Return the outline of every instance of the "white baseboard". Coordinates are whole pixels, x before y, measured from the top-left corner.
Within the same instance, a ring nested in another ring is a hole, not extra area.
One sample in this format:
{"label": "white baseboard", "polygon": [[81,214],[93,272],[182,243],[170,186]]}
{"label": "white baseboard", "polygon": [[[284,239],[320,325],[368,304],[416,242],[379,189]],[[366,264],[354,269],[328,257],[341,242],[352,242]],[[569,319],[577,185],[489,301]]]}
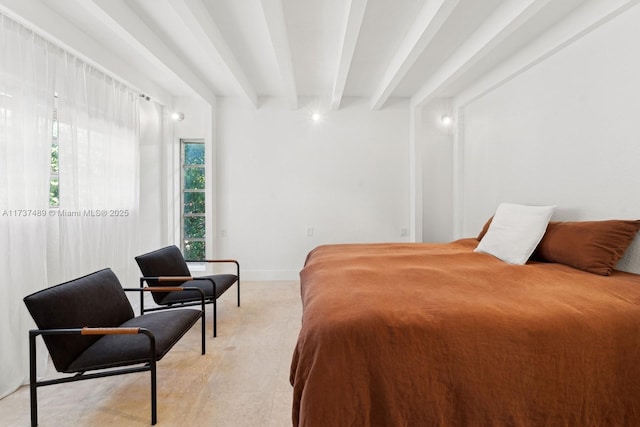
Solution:
{"label": "white baseboard", "polygon": [[289,281],[293,280],[295,281],[299,280],[299,271],[295,270],[242,270],[241,275],[241,281]]}

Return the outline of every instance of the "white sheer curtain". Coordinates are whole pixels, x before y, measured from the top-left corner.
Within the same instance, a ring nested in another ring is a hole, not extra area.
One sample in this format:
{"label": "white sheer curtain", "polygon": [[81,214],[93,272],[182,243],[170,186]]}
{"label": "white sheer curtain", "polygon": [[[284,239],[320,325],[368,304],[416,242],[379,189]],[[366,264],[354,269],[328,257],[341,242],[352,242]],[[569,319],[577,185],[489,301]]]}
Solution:
{"label": "white sheer curtain", "polygon": [[136,286],[139,275],[134,259],[137,242],[138,194],[139,183],[138,111],[137,96],[135,92],[71,55],[65,54],[58,64],[57,79],[59,134],[60,188],[60,211],[57,217],[59,228],[59,249],[54,253],[60,256],[59,261],[51,264],[60,265],[60,271],[55,274],[58,280],[67,280],[107,267],[111,267],[125,285]]}
{"label": "white sheer curtain", "polygon": [[[133,257],[137,248],[138,188],[138,117],[137,96],[135,92],[0,14],[0,248],[1,295],[0,300],[0,399],[28,381],[28,330],[34,326],[21,298],[32,292],[106,267],[112,267],[125,286],[137,286],[138,273]],[[58,93],[60,206],[57,210],[48,208],[54,93]],[[46,359],[46,350],[41,352],[40,367]]]}
{"label": "white sheer curtain", "polygon": [[54,96],[53,77],[48,71],[54,60],[50,44],[0,14],[0,244],[2,249],[0,256],[1,291],[0,306],[0,397],[9,393],[28,380],[28,329],[32,327],[31,319],[22,301],[23,296],[47,285],[46,246],[45,242],[49,187],[49,164],[51,145],[51,127]]}

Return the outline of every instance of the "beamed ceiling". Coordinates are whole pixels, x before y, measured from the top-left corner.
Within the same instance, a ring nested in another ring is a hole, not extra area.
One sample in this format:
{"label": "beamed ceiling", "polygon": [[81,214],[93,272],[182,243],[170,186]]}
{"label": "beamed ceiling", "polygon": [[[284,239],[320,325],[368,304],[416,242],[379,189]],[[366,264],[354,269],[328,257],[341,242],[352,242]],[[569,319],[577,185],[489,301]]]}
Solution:
{"label": "beamed ceiling", "polygon": [[218,97],[239,97],[258,108],[260,97],[281,97],[293,108],[297,108],[299,97],[317,97],[326,101],[328,107],[338,109],[344,97],[367,97],[373,109],[383,108],[391,97],[411,98],[413,105],[422,105],[433,99],[451,97],[550,30],[582,14],[601,14],[591,21],[605,18],[637,2],[632,0],[0,0],[0,10],[160,101],[168,104],[173,96],[198,96],[211,103]]}

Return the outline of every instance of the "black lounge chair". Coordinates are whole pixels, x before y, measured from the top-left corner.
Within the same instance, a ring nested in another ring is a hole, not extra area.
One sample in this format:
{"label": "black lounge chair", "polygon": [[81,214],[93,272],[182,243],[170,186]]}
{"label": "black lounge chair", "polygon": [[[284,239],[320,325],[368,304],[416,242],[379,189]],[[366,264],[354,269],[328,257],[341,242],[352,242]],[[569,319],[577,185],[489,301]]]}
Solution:
{"label": "black lounge chair", "polygon": [[[157,424],[156,364],[198,320],[202,319],[202,354],[205,354],[205,339],[204,296],[196,289],[182,291],[200,293],[201,309],[177,310],[142,315],[136,317],[124,291],[180,292],[178,287],[148,289],[123,289],[115,274],[109,269],[104,269],[83,277],[42,290],[25,297],[24,302],[39,329],[29,330],[30,369],[31,426],[37,426],[37,387],[122,374],[150,371],[151,379],[151,424]],[[38,381],[36,369],[36,338],[42,336],[57,372],[76,374],[56,379]],[[96,370],[100,372],[84,373]]]}
{"label": "black lounge chair", "polygon": [[[181,252],[176,246],[172,245],[135,257],[137,263],[143,276],[140,280],[140,287],[143,287],[145,282],[152,288],[167,283],[179,286],[195,287],[204,292],[206,304],[213,303],[213,336],[217,337],[217,299],[237,281],[237,306],[240,307],[240,269],[238,261],[231,259],[205,260],[185,260]],[[141,313],[159,310],[189,306],[195,304],[199,304],[199,294],[195,292],[170,292],[162,294],[153,293],[153,300],[159,306],[146,308],[141,295]],[[210,263],[235,263],[236,274],[219,274],[204,276],[192,277],[187,262]]]}

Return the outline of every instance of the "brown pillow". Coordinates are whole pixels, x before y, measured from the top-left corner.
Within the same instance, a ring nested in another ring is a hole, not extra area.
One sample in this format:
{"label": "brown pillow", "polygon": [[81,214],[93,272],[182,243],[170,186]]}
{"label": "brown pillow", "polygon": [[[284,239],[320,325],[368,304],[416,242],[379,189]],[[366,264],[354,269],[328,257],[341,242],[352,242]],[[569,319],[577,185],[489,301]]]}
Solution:
{"label": "brown pillow", "polygon": [[492,221],[493,217],[494,216],[491,216],[484,225],[481,231],[477,237],[478,242],[479,241],[482,240],[482,239],[487,232]]}
{"label": "brown pillow", "polygon": [[605,221],[558,222],[550,222],[544,235],[533,256],[537,260],[560,263],[585,271],[606,276],[610,275],[617,263],[640,229],[640,220],[607,220]]}

